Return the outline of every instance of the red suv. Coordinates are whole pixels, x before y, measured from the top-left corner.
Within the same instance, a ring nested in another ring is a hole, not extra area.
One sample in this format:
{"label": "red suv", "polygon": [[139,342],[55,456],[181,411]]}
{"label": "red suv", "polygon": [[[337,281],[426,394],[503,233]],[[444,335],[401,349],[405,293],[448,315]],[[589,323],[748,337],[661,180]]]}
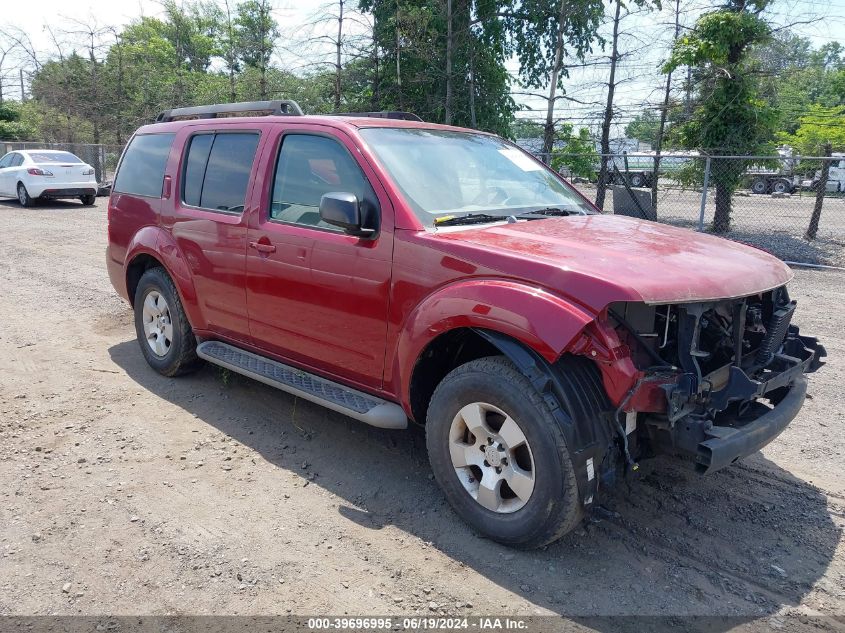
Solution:
{"label": "red suv", "polygon": [[685,457],[698,472],[710,473],[754,452],[776,437],[798,413],[808,388],[805,374],[819,368],[825,349],[790,323],[796,305],[786,291],[791,269],[763,251],[712,236],[625,217],[601,214],[560,176],[506,140],[482,132],[426,123],[400,112],[304,117],[294,102],[259,102],[171,110],[137,131],[123,153],[109,202],[107,266],[114,288],[133,305],[140,349],[151,367],[168,377],[186,373],[209,361],[378,427],[404,429],[410,420],[425,425],[431,469],[455,511],[481,533],[500,542],[529,548],[548,543],[571,529],[619,474],[658,452]]}

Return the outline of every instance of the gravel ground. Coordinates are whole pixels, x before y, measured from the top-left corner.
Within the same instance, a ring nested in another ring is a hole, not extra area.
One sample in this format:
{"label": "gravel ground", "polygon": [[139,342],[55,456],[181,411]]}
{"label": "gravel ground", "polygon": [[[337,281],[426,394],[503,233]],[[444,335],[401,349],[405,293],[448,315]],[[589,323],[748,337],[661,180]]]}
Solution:
{"label": "gravel ground", "polygon": [[[594,616],[670,616],[675,630],[815,630],[841,627],[845,611],[845,492],[843,414],[845,334],[841,312],[845,274],[798,270],[791,291],[799,301],[798,322],[826,343],[831,362],[811,379],[811,399],[785,433],[760,453],[709,478],[699,478],[670,460],[652,463],[638,478],[619,485],[606,501],[606,511],[557,543],[540,551],[518,552],[476,537],[451,511],[432,481],[421,433],[375,430],[250,380],[207,368],[189,377],[168,380],[148,369],[136,345],[130,309],[112,292],[104,269],[105,203],[93,209],[67,202],[27,209],[0,202],[0,352],[0,554],[0,614],[342,614],[560,615],[564,629],[639,630],[653,628],[649,620]],[[687,620],[690,615],[730,616],[731,620]]]}

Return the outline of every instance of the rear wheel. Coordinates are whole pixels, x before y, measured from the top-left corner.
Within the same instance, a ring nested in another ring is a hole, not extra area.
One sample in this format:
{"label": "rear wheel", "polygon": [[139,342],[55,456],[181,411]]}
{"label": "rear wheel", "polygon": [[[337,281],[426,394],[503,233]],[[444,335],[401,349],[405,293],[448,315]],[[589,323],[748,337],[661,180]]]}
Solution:
{"label": "rear wheel", "polygon": [[141,350],[149,365],[164,376],[176,376],[196,370],[203,362],[196,356],[196,340],[186,316],[174,284],[163,268],[158,267],[147,270],[142,276],[135,293],[134,304],[136,333]]}
{"label": "rear wheel", "polygon": [[429,458],[435,478],[455,511],[482,535],[505,544],[529,548],[552,542],[577,525],[582,516],[573,469],[563,435],[543,400],[530,383],[506,358],[495,356],[472,361],[450,372],[437,387],[430,402],[426,429]]}
{"label": "rear wheel", "polygon": [[644,179],[643,175],[639,174],[632,174],[630,180],[630,185],[635,188],[644,186]]}
{"label": "rear wheel", "polygon": [[34,200],[30,196],[26,189],[25,185],[22,183],[18,183],[17,190],[18,200],[22,207],[28,207],[33,206]]}
{"label": "rear wheel", "polygon": [[80,197],[82,204],[88,206],[94,205],[96,200],[96,196],[91,194],[87,195],[84,195]]}

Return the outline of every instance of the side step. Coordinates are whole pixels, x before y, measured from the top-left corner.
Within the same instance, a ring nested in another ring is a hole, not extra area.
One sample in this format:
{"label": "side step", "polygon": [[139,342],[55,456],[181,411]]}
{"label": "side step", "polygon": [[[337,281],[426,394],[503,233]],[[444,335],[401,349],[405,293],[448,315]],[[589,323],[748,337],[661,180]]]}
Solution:
{"label": "side step", "polygon": [[219,341],[204,341],[197,346],[197,355],[210,362],[310,401],[378,428],[399,429],[407,428],[407,415],[399,405],[347,387],[337,383]]}

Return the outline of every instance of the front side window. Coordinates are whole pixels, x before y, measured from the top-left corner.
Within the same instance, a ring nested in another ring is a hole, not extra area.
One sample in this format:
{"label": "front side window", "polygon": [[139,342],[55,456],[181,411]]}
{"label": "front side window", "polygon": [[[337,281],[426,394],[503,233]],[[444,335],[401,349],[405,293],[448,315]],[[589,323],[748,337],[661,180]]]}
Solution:
{"label": "front side window", "polygon": [[424,224],[432,227],[437,219],[464,214],[488,214],[497,218],[551,209],[566,213],[589,214],[594,212],[574,190],[559,179],[550,169],[501,139],[484,134],[412,128],[369,128],[359,131],[403,193],[407,201]]}
{"label": "front side window", "polygon": [[161,197],[163,178],[166,164],[174,134],[167,134],[149,134],[135,136],[128,146],[120,163],[113,187],[114,192],[153,197]]}
{"label": "front side window", "polygon": [[260,135],[253,132],[226,132],[213,134],[199,134],[192,137],[185,161],[182,188],[182,198],[184,203],[192,206],[219,211],[239,213],[243,211],[247,188]]}
{"label": "front side window", "polygon": [[270,217],[278,221],[336,231],[342,230],[322,221],[319,214],[320,200],[324,194],[332,192],[352,193],[361,201],[375,199],[375,195],[358,165],[343,146],[335,140],[321,136],[302,134],[289,134],[284,137],[277,164],[272,194]]}

